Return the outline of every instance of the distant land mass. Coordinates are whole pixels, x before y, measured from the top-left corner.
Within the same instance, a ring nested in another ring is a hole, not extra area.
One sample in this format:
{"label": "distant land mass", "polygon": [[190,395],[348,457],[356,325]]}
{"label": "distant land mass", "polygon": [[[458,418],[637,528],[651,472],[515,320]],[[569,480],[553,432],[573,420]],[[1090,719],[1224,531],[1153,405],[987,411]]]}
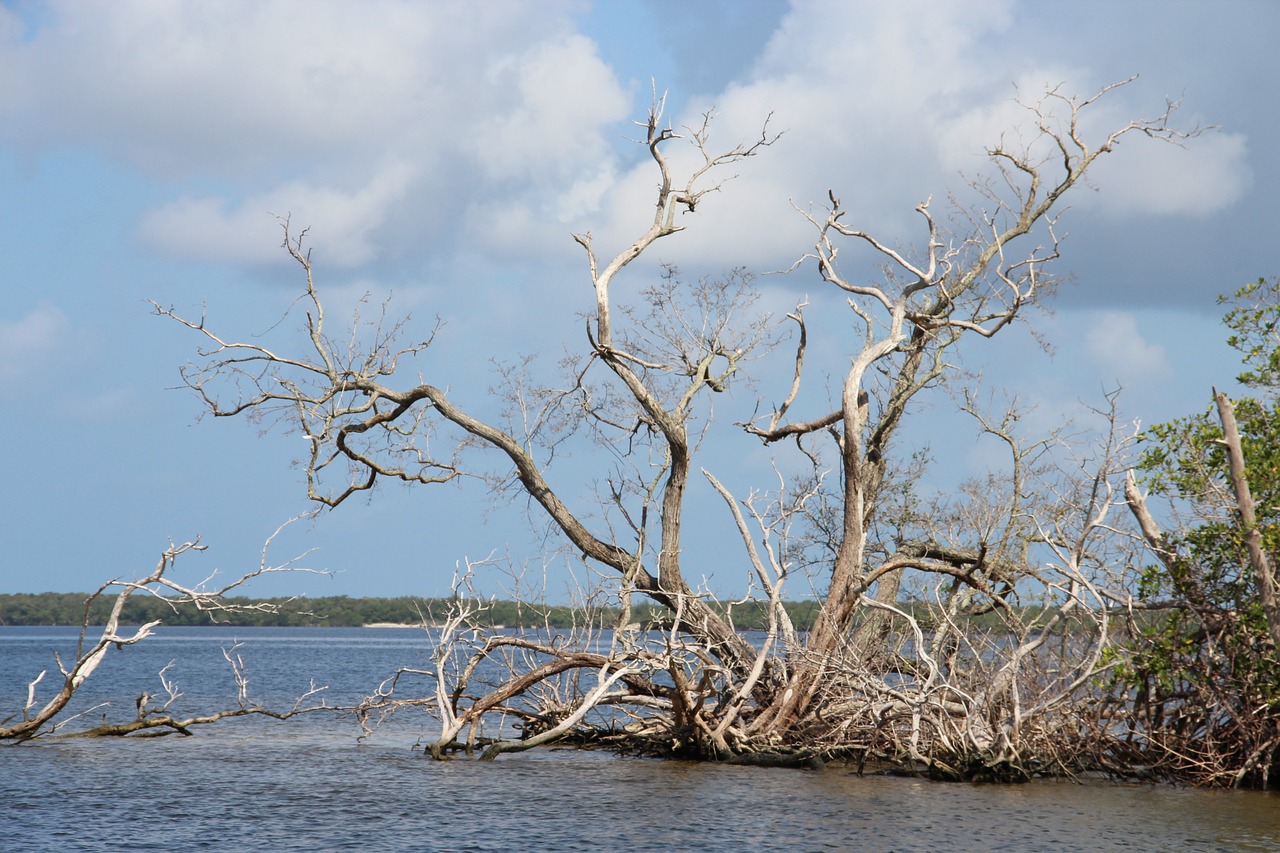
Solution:
{"label": "distant land mass", "polygon": [[[447,618],[454,600],[450,598],[423,598],[408,596],[385,598],[335,596],[325,597],[256,599],[245,597],[226,598],[225,603],[239,607],[229,612],[203,613],[193,606],[154,596],[136,595],[126,603],[121,620],[123,624],[141,624],[157,620],[167,625],[193,626],[217,624],[238,627],[342,627],[439,624]],[[493,600],[488,602],[476,621],[489,626],[569,628],[591,622],[608,626],[615,623],[619,612],[615,607],[580,607]],[[85,623],[87,593],[0,594],[0,626],[77,626]],[[767,628],[765,608],[757,601],[734,606],[730,615],[735,625],[746,630]],[[790,602],[785,605],[797,630],[809,630],[818,611],[817,602]],[[631,622],[663,624],[672,618],[669,612],[656,606],[642,605],[633,608]],[[101,625],[107,620],[115,596],[104,595],[88,605],[88,624]],[[274,612],[245,608],[266,602]]]}

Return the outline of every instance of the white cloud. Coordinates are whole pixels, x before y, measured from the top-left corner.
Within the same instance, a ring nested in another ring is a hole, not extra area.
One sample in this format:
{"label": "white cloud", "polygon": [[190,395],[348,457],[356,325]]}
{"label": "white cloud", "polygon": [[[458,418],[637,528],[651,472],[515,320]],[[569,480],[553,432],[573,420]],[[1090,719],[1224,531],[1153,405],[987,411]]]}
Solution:
{"label": "white cloud", "polygon": [[1141,334],[1135,316],[1129,312],[1106,311],[1097,313],[1087,320],[1083,343],[1085,355],[1099,368],[1103,376],[1113,377],[1125,385],[1151,383],[1168,377],[1173,373],[1164,346],[1150,343]]}
{"label": "white cloud", "polygon": [[506,2],[410,4],[392,0],[193,4],[168,0],[120,0],[107,5],[53,2],[53,22],[42,30],[10,37],[0,48],[0,72],[9,82],[0,99],[1,136],[35,150],[66,143],[90,145],[177,191],[144,219],[140,234],[151,244],[183,256],[255,262],[272,255],[278,240],[265,213],[293,211],[296,223],[308,225],[337,262],[351,266],[375,260],[388,241],[404,240],[404,221],[434,238],[417,252],[452,249],[464,209],[477,202],[503,198],[547,216],[565,205],[559,200],[610,160],[611,136],[627,110],[627,97],[589,40],[576,33],[570,13],[575,4]]}
{"label": "white cloud", "polygon": [[310,227],[309,238],[325,262],[339,268],[352,268],[368,262],[376,255],[377,231],[385,222],[391,209],[409,192],[416,174],[405,164],[391,164],[354,191],[311,185],[301,181],[292,182],[265,194],[255,195],[234,204],[222,198],[179,198],[148,213],[138,227],[141,240],[170,253],[201,260],[218,260],[252,264],[278,261],[280,256],[281,227],[275,216],[289,216],[296,230]]}
{"label": "white cloud", "polygon": [[993,87],[987,96],[944,116],[934,140],[939,159],[951,172],[971,174],[978,170],[988,171],[986,150],[999,143],[1014,151],[1031,150],[1033,159],[1044,159],[1052,154],[1048,140],[1039,133],[1036,117],[1027,107],[1038,105],[1050,116],[1060,120],[1068,114],[1065,103],[1044,96],[1053,89],[1068,97],[1079,93],[1087,95],[1090,75],[1087,70],[1059,64],[1043,64],[1031,69],[1020,70],[1016,77]]}
{"label": "white cloud", "polygon": [[[786,266],[810,246],[814,234],[790,206],[825,205],[829,188],[846,204],[846,224],[863,227],[892,244],[921,245],[926,237],[914,205],[932,196],[935,216],[946,217],[952,191],[964,198],[965,180],[993,172],[984,152],[1003,137],[1012,145],[1036,139],[1034,118],[1017,100],[1031,102],[1055,86],[1066,96],[1088,97],[1115,80],[1112,62],[1085,47],[1044,55],[1034,50],[1038,33],[1016,29],[1028,14],[1025,5],[1000,1],[983,4],[804,2],[795,2],[749,75],[726,88],[713,102],[719,112],[712,143],[718,150],[757,136],[764,116],[773,114],[772,128],[788,131],[774,150],[725,171],[738,175],[721,196],[704,201],[705,214],[685,219],[691,231],[661,248],[664,257],[721,268],[738,262],[765,269]],[[1133,135],[1114,154],[1103,157],[1089,182],[1099,193],[1081,185],[1064,203],[1122,214],[1200,214],[1219,209],[1239,196],[1248,181],[1242,137],[1211,133],[1183,149]],[[613,248],[627,246],[646,222],[634,212],[650,211],[656,177],[652,163],[640,161],[612,190],[604,222],[591,225]],[[1133,118],[1160,112],[1165,101],[1145,82],[1111,92],[1091,108],[1082,125],[1086,141],[1095,144]],[[689,168],[693,153],[676,144],[667,149],[674,166]],[[676,118],[676,127],[699,119],[692,113]],[[1061,229],[1065,234],[1076,220],[1070,215]]]}
{"label": "white cloud", "polygon": [[1094,177],[1099,190],[1097,201],[1104,209],[1121,214],[1145,214],[1205,216],[1222,209],[1239,199],[1251,184],[1252,177],[1248,167],[1246,138],[1239,134],[1210,132],[1183,147],[1142,138],[1129,145],[1118,148],[1114,156],[1100,163]]}
{"label": "white cloud", "polygon": [[[592,42],[576,31],[573,2],[401,3],[394,0],[192,4],[173,0],[126,0],[97,4],[55,0],[51,25],[27,34],[0,20],[0,73],[11,83],[0,96],[0,136],[36,149],[69,143],[91,145],[162,183],[168,197],[143,217],[138,233],[148,245],[184,258],[250,263],[278,260],[279,231],[267,212],[292,213],[295,225],[311,227],[315,245],[334,266],[353,268],[400,256],[414,272],[469,251],[532,264],[573,250],[568,232],[593,230],[601,256],[628,246],[650,222],[657,174],[640,146],[623,163],[613,151],[630,99]],[[946,215],[947,193],[985,165],[982,149],[1026,116],[1013,101],[1015,85],[1028,97],[1059,81],[1067,92],[1088,92],[1099,83],[1087,55],[1043,58],[1023,42],[1008,42],[1026,9],[1013,1],[874,3],[797,0],[749,72],[710,101],[672,119],[676,127],[700,121],[699,109],[718,109],[711,147],[719,150],[757,137],[766,114],[785,135],[776,147],[721,174],[737,177],[687,217],[688,233],[662,244],[654,256],[709,270],[744,264],[761,270],[787,267],[812,244],[813,230],[790,205],[821,207],[832,189],[850,209],[846,220],[894,244],[920,244],[925,236],[913,206],[932,195],[935,215]],[[1193,212],[1217,209],[1239,195],[1245,182],[1243,137],[1222,134],[1201,140],[1188,153],[1166,145],[1125,145],[1098,173],[1096,201],[1118,212]],[[1127,121],[1134,98],[1125,90],[1099,106],[1099,122]],[[666,149],[677,173],[695,167],[698,152],[679,142]]]}
{"label": "white cloud", "polygon": [[9,111],[43,111],[43,121],[7,130],[7,135],[34,142],[58,137],[92,143],[132,158],[136,165],[150,171],[203,169],[224,172],[355,156],[393,140],[453,135],[450,117],[482,111],[494,101],[482,84],[483,71],[517,44],[558,36],[567,27],[562,5],[540,4],[536,10],[515,2],[414,4],[377,0],[356,5],[336,0],[264,3],[242,0],[199,5],[173,0],[127,0],[97,5],[65,0],[51,4],[53,23],[5,51],[6,70],[24,84],[10,87]]}
{"label": "white cloud", "polygon": [[[972,156],[993,139],[951,135],[949,122],[970,108],[1007,103],[1013,93],[1004,69],[991,63],[982,45],[1011,25],[1013,3],[996,1],[981,4],[796,2],[746,79],[729,86],[712,104],[694,104],[694,112],[673,118],[676,128],[700,122],[699,110],[712,105],[717,111],[711,146],[716,152],[759,137],[764,118],[772,113],[771,130],[787,131],[776,147],[751,160],[725,169],[721,177],[737,175],[721,195],[706,198],[697,216],[684,218],[691,231],[660,250],[694,263],[722,267],[741,263],[763,268],[786,267],[812,244],[812,228],[790,206],[824,205],[830,189],[850,208],[846,222],[868,228],[888,241],[920,242],[925,236],[913,211],[916,204],[934,194],[935,210],[945,207],[945,193],[956,184],[955,165],[974,166]],[[620,250],[648,223],[657,178],[653,163],[641,159],[611,193],[604,224],[595,223],[594,230]],[[675,173],[685,173],[699,163],[696,149],[676,143],[666,149]]]}
{"label": "white cloud", "polygon": [[609,68],[597,57],[594,44],[583,36],[570,35],[555,41],[535,44],[526,51],[496,58],[486,73],[486,83],[500,108],[488,112],[469,131],[475,135],[469,146],[486,177],[499,180],[520,179],[541,182],[550,175],[569,177],[609,159],[609,145],[597,131],[603,119],[611,123],[626,117],[622,94]]}
{"label": "white cloud", "polygon": [[[1127,133],[1111,152],[1104,154],[1091,169],[1088,180],[1098,193],[1078,193],[1074,204],[1119,215],[1149,214],[1205,216],[1235,202],[1251,183],[1244,135],[1210,130],[1192,139],[1175,143],[1149,138],[1138,132]],[[971,171],[984,147],[1002,137],[1014,144],[1034,139],[1035,129],[1027,112],[1011,95],[1005,99],[979,105],[954,118],[939,139],[945,162],[957,170]],[[1081,137],[1095,150],[1108,135],[1137,119],[1154,117],[1163,105],[1141,101],[1149,89],[1139,86],[1114,90],[1081,114]],[[1052,86],[1067,97],[1087,98],[1098,84],[1088,68],[1061,65],[1021,73],[1016,86],[1020,99],[1032,100]],[[1067,105],[1050,101],[1045,102],[1060,129],[1069,112]],[[1169,119],[1172,127],[1186,130],[1192,125],[1176,110]],[[1037,152],[1040,158],[1050,163],[1056,154],[1041,138]]]}
{"label": "white cloud", "polygon": [[556,216],[559,222],[578,222],[595,215],[601,208],[608,192],[614,185],[619,177],[610,163],[593,174],[587,173],[574,182],[558,201]]}
{"label": "white cloud", "polygon": [[60,308],[49,302],[41,302],[17,320],[0,319],[0,394],[29,387],[33,377],[40,376],[64,349],[70,334],[71,324]]}

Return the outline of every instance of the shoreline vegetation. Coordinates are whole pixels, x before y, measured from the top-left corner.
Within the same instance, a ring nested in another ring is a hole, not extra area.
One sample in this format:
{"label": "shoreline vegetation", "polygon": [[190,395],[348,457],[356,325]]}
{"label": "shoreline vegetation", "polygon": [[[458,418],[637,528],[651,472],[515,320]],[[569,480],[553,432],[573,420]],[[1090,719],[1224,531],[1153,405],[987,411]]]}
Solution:
{"label": "shoreline vegetation", "polygon": [[[258,598],[224,597],[225,610],[204,611],[190,601],[157,596],[129,599],[121,613],[118,624],[127,626],[158,622],[166,626],[287,627],[322,628],[446,628],[458,601],[450,597],[351,597],[347,596]],[[470,617],[475,626],[488,630],[519,629],[549,629],[566,631],[586,627],[615,627],[621,611],[615,606],[543,604],[496,599],[488,601]],[[84,612],[89,593],[0,594],[0,627],[73,627],[102,625],[109,618],[113,601],[98,596]],[[752,600],[728,607],[716,605],[719,614],[741,631],[768,631],[769,623],[768,603]],[[668,629],[673,625],[671,614],[658,606],[632,606],[628,625],[646,629]],[[818,615],[819,603],[811,601],[780,601],[796,631],[810,632]],[[1003,622],[990,612],[960,620],[976,630],[999,630]],[[925,602],[899,601],[899,608],[926,624],[930,622]],[[1024,606],[1016,608],[1029,620],[1053,615],[1043,607]],[[1053,633],[1069,633],[1081,626],[1078,619],[1064,618]]]}
{"label": "shoreline vegetation", "polygon": [[[156,621],[168,626],[224,625],[234,627],[439,627],[445,624],[456,601],[452,597],[429,598],[405,596],[387,598],[335,596],[308,598],[268,598],[230,597],[224,600],[230,608],[211,615],[191,603],[154,596],[129,599],[120,616],[120,625],[138,625]],[[100,597],[90,603],[87,615],[85,609],[89,593],[45,593],[0,594],[0,626],[79,626],[83,624],[102,625],[109,617],[113,601]],[[494,600],[487,603],[479,621],[486,628],[538,628],[571,629],[589,623],[614,624],[620,611],[615,607],[583,607]],[[755,601],[733,608],[731,618],[741,630],[765,630],[768,626],[768,610]],[[798,629],[807,630],[816,618],[816,602],[786,602],[785,606]],[[634,607],[631,620],[646,625],[661,625],[670,621],[670,614],[658,607]]]}

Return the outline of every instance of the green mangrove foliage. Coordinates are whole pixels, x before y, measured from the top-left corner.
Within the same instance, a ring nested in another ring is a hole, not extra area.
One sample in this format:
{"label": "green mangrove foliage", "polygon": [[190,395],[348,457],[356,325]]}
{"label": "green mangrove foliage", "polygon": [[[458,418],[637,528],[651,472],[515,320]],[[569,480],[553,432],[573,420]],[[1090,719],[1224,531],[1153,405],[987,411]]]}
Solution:
{"label": "green mangrove foliage", "polygon": [[1161,619],[1147,619],[1135,631],[1137,643],[1130,662],[1116,671],[1121,682],[1135,691],[1134,714],[1159,756],[1178,776],[1213,782],[1264,784],[1275,778],[1280,737],[1280,663],[1276,651],[1280,628],[1275,572],[1280,559],[1280,284],[1262,279],[1221,300],[1231,306],[1224,318],[1230,345],[1240,352],[1245,369],[1237,378],[1253,395],[1233,399],[1215,390],[1213,403],[1203,412],[1149,428],[1139,466],[1151,491],[1167,501],[1174,526],[1168,533],[1143,525],[1156,560],[1141,577],[1141,599],[1171,604]]}

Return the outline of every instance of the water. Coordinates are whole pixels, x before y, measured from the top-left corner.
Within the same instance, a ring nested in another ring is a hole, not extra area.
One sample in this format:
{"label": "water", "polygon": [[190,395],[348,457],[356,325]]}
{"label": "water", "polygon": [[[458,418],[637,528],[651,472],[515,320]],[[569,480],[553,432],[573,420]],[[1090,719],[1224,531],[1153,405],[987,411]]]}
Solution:
{"label": "water", "polygon": [[[840,769],[812,772],[628,759],[559,748],[505,756],[492,763],[427,761],[413,745],[432,731],[429,719],[406,717],[362,743],[351,720],[318,714],[284,722],[237,718],[194,730],[195,736],[146,740],[50,740],[0,748],[0,851],[348,850],[423,851],[591,850],[984,851],[1267,851],[1280,850],[1280,797],[1269,794],[1050,782],[1008,787],[941,784],[902,778],[858,777]],[[234,704],[234,687],[220,650],[239,638],[256,695],[280,702],[307,688],[312,677],[330,685],[331,702],[350,702],[398,665],[423,666],[431,651],[421,631],[398,629],[268,629],[172,628],[136,647],[109,654],[84,700],[114,702],[91,718],[128,719],[141,689],[157,692],[156,670],[176,658],[173,673],[184,693],[177,710],[192,714]],[[0,627],[0,717],[22,704],[29,679],[52,663],[49,648],[70,649],[75,635],[63,629]]]}

